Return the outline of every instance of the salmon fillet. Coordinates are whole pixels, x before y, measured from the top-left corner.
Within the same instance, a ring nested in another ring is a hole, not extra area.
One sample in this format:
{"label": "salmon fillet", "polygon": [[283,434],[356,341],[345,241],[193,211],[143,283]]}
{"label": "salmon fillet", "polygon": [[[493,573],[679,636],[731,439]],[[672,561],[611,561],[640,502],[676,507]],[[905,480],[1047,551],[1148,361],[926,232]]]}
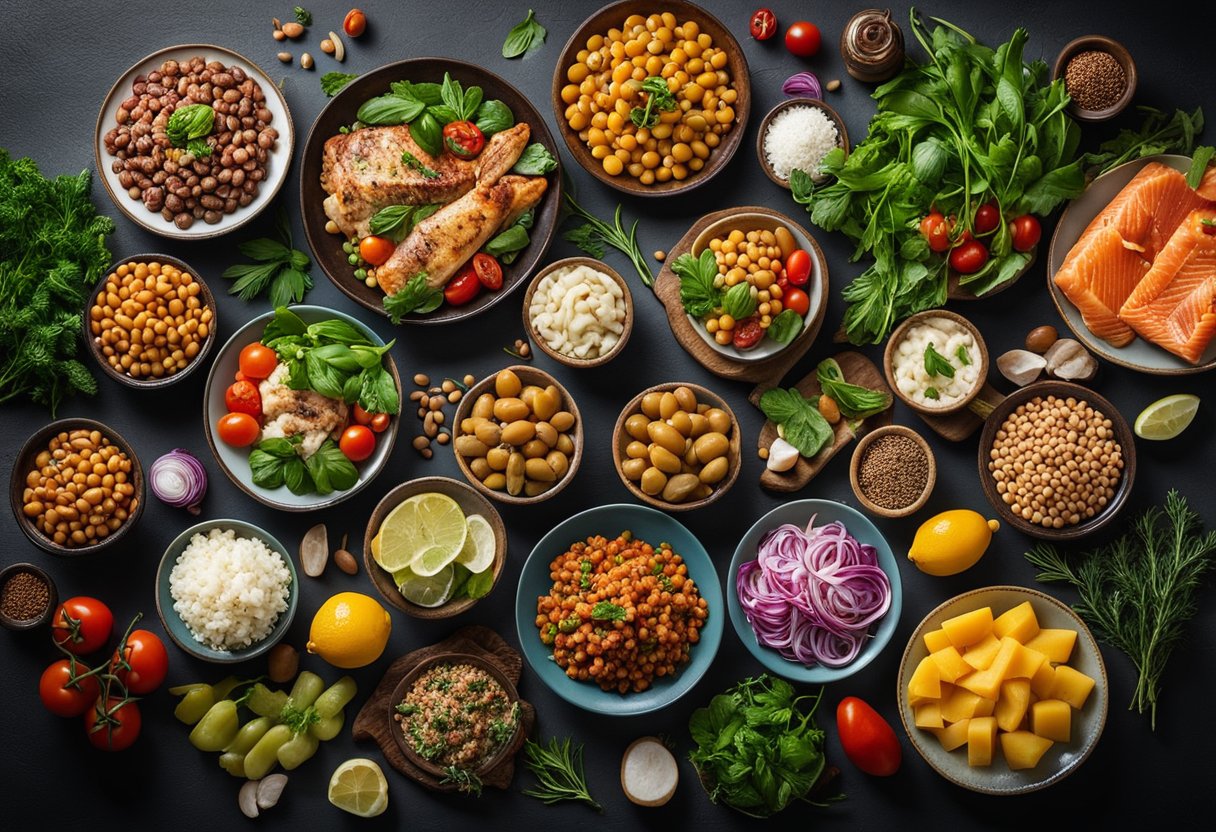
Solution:
{"label": "salmon fillet", "polygon": [[1204,222],[1216,223],[1216,210],[1198,210],[1189,214],[1157,257],[1152,267],[1136,287],[1119,311],[1120,318],[1145,339],[1183,358],[1193,364],[1198,364],[1216,333],[1216,235],[1205,232]]}

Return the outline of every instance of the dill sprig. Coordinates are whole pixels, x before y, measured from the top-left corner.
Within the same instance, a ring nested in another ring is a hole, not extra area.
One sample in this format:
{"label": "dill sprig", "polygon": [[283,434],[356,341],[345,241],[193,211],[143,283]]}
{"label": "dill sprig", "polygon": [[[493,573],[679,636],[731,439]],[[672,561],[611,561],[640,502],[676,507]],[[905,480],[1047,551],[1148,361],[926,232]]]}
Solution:
{"label": "dill sprig", "polygon": [[525,763],[536,778],[538,784],[522,793],[550,804],[566,800],[580,801],[601,812],[603,807],[590,795],[583,770],[582,745],[571,747],[570,737],[560,742],[555,737],[550,739],[548,746],[543,746],[529,739],[525,741],[524,748]]}
{"label": "dill sprig", "polygon": [[638,219],[634,221],[627,232],[623,226],[621,219],[622,208],[618,204],[611,224],[600,219],[587,211],[576,200],[568,183],[564,193],[565,205],[572,215],[585,220],[585,224],[565,232],[564,237],[593,258],[603,259],[607,246],[615,248],[628,256],[645,286],[653,288],[654,280],[645,256],[638,245],[636,237]]}
{"label": "dill sprig", "polygon": [[1037,581],[1069,583],[1079,591],[1080,601],[1072,608],[1094,629],[1099,639],[1125,652],[1138,670],[1138,682],[1129,708],[1149,713],[1154,731],[1163,673],[1171,654],[1185,634],[1185,626],[1197,611],[1196,591],[1216,558],[1216,530],[1202,534],[1200,518],[1175,489],[1167,494],[1164,512],[1155,506],[1135,520],[1130,531],[1108,544],[1075,556],[1066,556],[1051,545],[1039,544],[1026,554],[1027,561],[1038,568]]}

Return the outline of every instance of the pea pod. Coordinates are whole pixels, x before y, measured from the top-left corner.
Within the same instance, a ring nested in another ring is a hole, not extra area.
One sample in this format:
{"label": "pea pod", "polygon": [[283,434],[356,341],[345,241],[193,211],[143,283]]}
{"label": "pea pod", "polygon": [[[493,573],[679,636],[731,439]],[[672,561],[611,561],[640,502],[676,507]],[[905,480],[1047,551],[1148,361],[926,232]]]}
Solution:
{"label": "pea pod", "polygon": [[306,731],[296,735],[291,740],[278,747],[276,755],[278,762],[287,770],[292,770],[311,758],[317,751],[319,744],[319,740]]}
{"label": "pea pod", "polygon": [[239,730],[233,740],[224,750],[229,753],[234,753],[244,757],[269,730],[274,725],[274,721],[268,717],[258,717],[244,724]]}
{"label": "pea pod", "polygon": [[424,112],[410,124],[410,136],[416,144],[432,157],[439,157],[443,152],[442,137],[442,127],[437,119],[429,112]]}
{"label": "pea pod", "polygon": [[351,676],[347,675],[342,677],[322,693],[313,704],[318,716],[323,720],[337,715],[353,699],[357,692],[357,684]]}
{"label": "pea pod", "polygon": [[288,700],[288,695],[282,691],[272,691],[260,682],[255,684],[249,693],[245,705],[255,714],[277,720]]}
{"label": "pea pod", "polygon": [[230,744],[236,736],[239,728],[238,707],[233,700],[224,699],[214,704],[194,727],[189,736],[190,742],[201,751],[220,751]]}
{"label": "pea pod", "polygon": [[308,730],[311,735],[322,741],[329,741],[338,735],[341,731],[344,724],[344,711],[340,711],[332,717],[324,718],[310,726]]}
{"label": "pea pod", "polygon": [[246,775],[244,765],[245,755],[231,752],[225,752],[219,756],[219,765],[232,776],[245,779]]}
{"label": "pea pod", "polygon": [[174,709],[174,715],[178,720],[187,725],[194,725],[199,722],[216,703],[213,686],[201,685],[188,689],[181,700]]}
{"label": "pea pod", "polygon": [[292,739],[293,734],[290,727],[280,724],[270,728],[245,756],[244,763],[245,775],[250,779],[260,779],[270,772],[278,762],[277,753],[280,747]]}
{"label": "pea pod", "polygon": [[286,704],[300,710],[304,710],[313,704],[325,689],[325,684],[322,678],[315,674],[308,671],[303,671],[298,676],[292,688]]}

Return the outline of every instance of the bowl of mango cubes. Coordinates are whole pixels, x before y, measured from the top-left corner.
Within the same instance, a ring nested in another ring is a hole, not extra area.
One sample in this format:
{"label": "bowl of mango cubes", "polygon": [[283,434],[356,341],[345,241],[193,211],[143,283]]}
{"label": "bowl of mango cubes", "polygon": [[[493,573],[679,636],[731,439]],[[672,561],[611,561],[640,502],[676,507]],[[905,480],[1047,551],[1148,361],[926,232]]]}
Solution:
{"label": "bowl of mango cubes", "polygon": [[1014,586],[994,586],[970,591],[952,598],[929,613],[915,630],[904,652],[898,678],[898,703],[903,726],[916,751],[943,777],[964,788],[985,794],[1010,795],[1039,790],[1059,781],[1077,769],[1093,752],[1104,728],[1108,709],[1108,682],[1101,654],[1091,631],[1066,604],[1040,591]]}

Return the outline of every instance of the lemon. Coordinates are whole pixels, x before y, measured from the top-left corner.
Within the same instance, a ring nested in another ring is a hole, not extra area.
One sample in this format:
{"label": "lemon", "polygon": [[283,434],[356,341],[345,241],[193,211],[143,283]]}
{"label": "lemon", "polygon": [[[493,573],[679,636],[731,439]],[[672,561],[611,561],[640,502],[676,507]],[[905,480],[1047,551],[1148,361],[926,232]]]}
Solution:
{"label": "lemon", "polygon": [[1138,416],[1134,425],[1134,431],[1137,436],[1150,440],[1166,440],[1175,438],[1192,422],[1199,408],[1200,400],[1197,396],[1189,394],[1175,394],[1160,399],[1147,406]]}
{"label": "lemon", "polygon": [[973,566],[982,556],[990,544],[992,535],[999,527],[997,520],[987,520],[975,511],[961,509],[943,512],[924,522],[917,531],[908,557],[921,571],[934,576],[945,576],[957,574]]}
{"label": "lemon", "polygon": [[313,619],[306,649],[338,668],[357,668],[370,664],[383,653],[391,631],[391,619],[387,611],[374,599],[361,593],[343,592],[330,597],[318,610]]}
{"label": "lemon", "polygon": [[472,573],[476,574],[484,571],[493,565],[496,548],[496,542],[492,526],[480,515],[474,514],[467,517],[468,532],[465,543],[457,557],[455,562],[465,567]]}
{"label": "lemon", "polygon": [[382,814],[388,806],[388,785],[382,770],[375,761],[365,758],[354,758],[342,763],[334,772],[330,779],[328,789],[328,799],[334,806],[360,817],[372,817]]}
{"label": "lemon", "polygon": [[[461,551],[468,533],[465,515],[456,501],[445,495],[431,492],[415,495],[394,508],[381,524],[378,535],[381,539],[377,561],[386,571],[394,572],[409,566],[420,574],[433,575],[452,562]],[[424,556],[427,560],[422,564],[417,564]]]}
{"label": "lemon", "polygon": [[374,560],[379,564],[380,558],[380,547],[382,538],[380,534],[377,534],[372,540],[370,546],[371,552]]}
{"label": "lemon", "polygon": [[454,583],[455,569],[450,563],[433,576],[423,576],[413,572],[408,567],[393,573],[393,577],[403,597],[410,602],[423,607],[431,608],[440,606],[448,601],[451,596]]}

